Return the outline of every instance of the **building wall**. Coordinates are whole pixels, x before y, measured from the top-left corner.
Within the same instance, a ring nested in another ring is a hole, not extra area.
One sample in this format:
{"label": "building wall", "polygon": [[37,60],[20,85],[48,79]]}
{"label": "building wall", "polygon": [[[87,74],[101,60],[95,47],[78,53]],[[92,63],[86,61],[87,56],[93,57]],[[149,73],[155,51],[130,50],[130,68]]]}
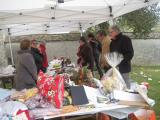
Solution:
{"label": "building wall", "polygon": [[151,65],[155,66],[156,65],[160,65],[160,39],[155,39],[157,40],[151,39],[149,40],[134,40],[132,41],[133,43],[135,53],[134,58],[132,62],[134,63],[132,64],[139,65]]}
{"label": "building wall", "polygon": [[[136,39],[132,40],[132,41],[135,53],[134,57],[132,61],[133,64],[138,65],[144,65],[148,66],[149,65],[151,66],[160,65],[160,39],[153,39],[147,40],[139,39]],[[72,59],[72,61],[76,62],[77,57],[76,56],[77,49],[79,44],[78,45],[78,41],[56,41],[54,42],[48,42],[47,45],[47,52],[49,60],[49,61],[53,59],[54,55],[56,57],[64,56]],[[16,60],[16,53],[19,48],[19,43],[13,43],[12,46],[13,46],[13,50],[14,60]],[[8,42],[6,45],[6,51],[8,58],[10,55]]]}

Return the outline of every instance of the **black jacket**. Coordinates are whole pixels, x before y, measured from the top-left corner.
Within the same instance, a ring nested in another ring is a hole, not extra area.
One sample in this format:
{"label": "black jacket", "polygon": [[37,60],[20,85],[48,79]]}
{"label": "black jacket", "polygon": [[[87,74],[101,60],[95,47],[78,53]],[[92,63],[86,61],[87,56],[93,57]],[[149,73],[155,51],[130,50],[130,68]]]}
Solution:
{"label": "black jacket", "polygon": [[131,71],[131,60],[134,54],[134,52],[131,40],[130,38],[126,36],[121,33],[118,35],[117,35],[116,39],[111,41],[110,48],[110,52],[117,52],[123,55],[124,59],[122,61],[119,65],[119,71],[122,73],[127,73]]}
{"label": "black jacket", "polygon": [[43,55],[39,52],[40,51],[36,48],[31,47],[31,52],[35,61],[35,63],[37,67],[37,72],[39,73],[40,70],[42,70],[43,66],[42,67]]}
{"label": "black jacket", "polygon": [[99,59],[99,56],[102,50],[102,46],[100,42],[96,40],[92,40],[94,41],[90,41],[89,43],[92,48],[93,52],[94,59],[95,58]]}

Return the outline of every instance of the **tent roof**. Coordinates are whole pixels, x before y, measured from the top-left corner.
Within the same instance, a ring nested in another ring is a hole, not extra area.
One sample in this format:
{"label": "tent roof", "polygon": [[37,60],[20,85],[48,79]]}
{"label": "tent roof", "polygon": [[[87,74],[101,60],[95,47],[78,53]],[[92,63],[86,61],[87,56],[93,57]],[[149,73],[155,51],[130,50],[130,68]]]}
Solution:
{"label": "tent roof", "polygon": [[[0,10],[20,10],[31,9],[42,8],[48,5],[55,5],[57,2],[57,0],[0,0]],[[72,0],[64,0],[65,2],[70,1]]]}
{"label": "tent roof", "polygon": [[[42,7],[41,4],[44,5],[46,2],[46,0],[39,0],[37,1],[42,1],[36,5],[36,2],[32,7],[35,9],[20,9],[20,7],[16,7],[16,4],[14,7],[18,10],[2,10],[0,9],[0,27],[3,31],[7,31],[7,28],[10,28],[10,31],[11,35],[17,35],[38,34],[48,34],[61,33],[80,30],[82,29],[84,30],[90,27],[98,24],[112,19],[122,15],[155,3],[159,1],[160,0],[105,0],[69,0],[63,3],[59,4],[56,3],[56,2],[52,4],[48,4],[48,6]],[[4,5],[0,4],[0,8]],[[14,0],[17,1],[23,1],[21,0]],[[4,1],[6,0],[1,0]],[[5,3],[4,6],[6,5]]]}
{"label": "tent roof", "polygon": [[15,10],[28,9],[32,9],[45,7],[43,6],[48,2],[45,0],[1,0],[0,3],[1,3],[0,6],[0,10]]}

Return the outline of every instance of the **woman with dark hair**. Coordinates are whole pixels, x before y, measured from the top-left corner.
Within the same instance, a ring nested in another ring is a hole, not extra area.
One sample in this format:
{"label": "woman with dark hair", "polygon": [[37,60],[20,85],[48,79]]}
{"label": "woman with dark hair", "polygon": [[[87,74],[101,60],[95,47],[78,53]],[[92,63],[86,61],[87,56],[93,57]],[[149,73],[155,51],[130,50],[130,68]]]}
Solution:
{"label": "woman with dark hair", "polygon": [[91,46],[90,46],[85,38],[85,37],[82,36],[79,41],[80,46],[79,46],[77,54],[78,58],[79,57],[77,61],[77,62],[81,67],[86,66],[87,66],[87,68],[91,70],[92,71],[93,71],[94,63],[93,53],[92,50]]}
{"label": "woman with dark hair", "polygon": [[101,79],[103,77],[103,73],[100,66],[99,61],[99,57],[101,53],[102,49],[102,46],[100,42],[96,40],[93,34],[91,33],[89,33],[88,36],[89,43],[92,48],[93,52],[94,59],[98,72],[100,76]]}
{"label": "woman with dark hair", "polygon": [[16,70],[15,83],[16,90],[28,89],[31,88],[36,87],[37,74],[37,70],[34,59],[31,53],[30,48],[30,41],[26,39],[24,40],[22,40],[20,44],[20,50],[18,52],[18,57],[16,66]]}
{"label": "woman with dark hair", "polygon": [[38,49],[38,42],[36,40],[32,40],[31,43],[31,52],[33,56],[37,69],[37,75],[41,69],[43,72],[43,54],[39,52],[41,51]]}

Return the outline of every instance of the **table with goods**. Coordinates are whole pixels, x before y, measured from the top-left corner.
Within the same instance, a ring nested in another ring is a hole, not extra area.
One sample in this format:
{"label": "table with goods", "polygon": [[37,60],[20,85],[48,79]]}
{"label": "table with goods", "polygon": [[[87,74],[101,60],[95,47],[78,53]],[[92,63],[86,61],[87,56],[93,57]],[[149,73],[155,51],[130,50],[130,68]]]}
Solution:
{"label": "table with goods", "polygon": [[[0,120],[21,120],[50,119],[56,118],[67,119],[73,119],[74,116],[77,116],[82,119],[84,116],[97,115],[98,112],[103,114],[99,114],[105,116],[105,117],[109,116],[121,119],[125,118],[129,116],[131,120],[135,120],[137,114],[141,113],[139,116],[145,117],[141,114],[142,110],[147,114],[151,114],[146,111],[150,111],[151,107],[155,104],[155,101],[151,99],[147,96],[147,86],[141,85],[132,82],[131,89],[127,89],[124,81],[121,75],[116,67],[121,61],[124,58],[116,53],[111,53],[108,55],[106,55],[106,59],[112,68],[105,74],[101,80],[99,80],[93,76],[92,72],[85,67],[81,68],[77,67],[67,58],[55,58],[50,62],[46,74],[40,71],[38,75],[37,86],[36,88],[29,89],[25,89],[21,91],[17,91],[14,89],[10,89],[0,88]],[[100,117],[95,116],[97,120],[100,120]],[[146,120],[146,118],[143,119]]]}

